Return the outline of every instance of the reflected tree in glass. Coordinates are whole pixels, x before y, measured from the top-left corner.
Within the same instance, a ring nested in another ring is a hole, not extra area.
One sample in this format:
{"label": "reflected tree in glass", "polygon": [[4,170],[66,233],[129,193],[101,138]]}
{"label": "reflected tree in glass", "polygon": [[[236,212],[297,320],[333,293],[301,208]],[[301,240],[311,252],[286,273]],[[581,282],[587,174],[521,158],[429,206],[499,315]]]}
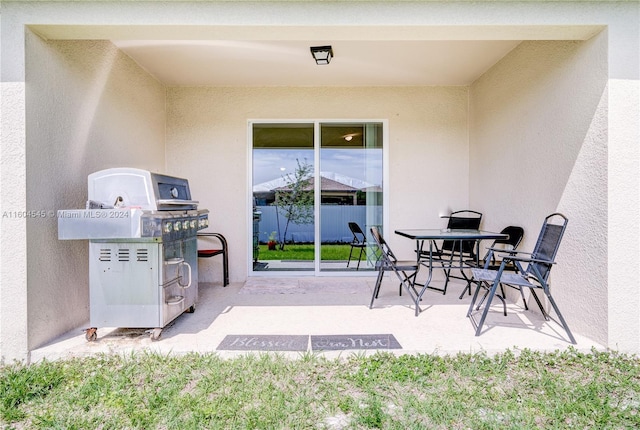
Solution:
{"label": "reflected tree in glass", "polygon": [[[293,174],[288,174],[283,177],[285,179],[286,185],[276,190],[275,195],[275,204],[277,208],[277,213],[285,217],[286,220],[283,234],[279,244],[280,251],[284,249],[288,230],[290,223],[301,225],[314,223],[314,194],[312,178],[313,166],[305,160],[301,162],[296,158],[297,166]],[[281,224],[278,222],[278,230]],[[280,238],[280,231],[278,235]]]}

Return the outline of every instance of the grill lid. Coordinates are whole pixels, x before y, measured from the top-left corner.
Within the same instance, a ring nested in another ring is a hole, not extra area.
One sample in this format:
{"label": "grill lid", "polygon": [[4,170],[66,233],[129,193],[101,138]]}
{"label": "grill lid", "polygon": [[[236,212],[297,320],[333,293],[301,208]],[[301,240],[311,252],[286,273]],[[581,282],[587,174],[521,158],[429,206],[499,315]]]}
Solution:
{"label": "grill lid", "polygon": [[101,240],[106,239],[121,239],[159,238],[163,240],[176,240],[194,237],[198,231],[208,227],[208,209],[197,210],[198,202],[191,199],[189,184],[186,179],[153,173],[144,170],[132,168],[112,168],[90,174],[88,178],[88,200],[86,209],[66,210],[58,210],[58,238],[62,240],[81,239]]}
{"label": "grill lid", "polygon": [[197,210],[198,202],[191,199],[191,195],[187,179],[154,173],[145,170],[132,168],[112,168],[93,173],[88,176],[88,199],[92,204],[104,207],[135,207],[144,210],[156,211],[171,210]]}

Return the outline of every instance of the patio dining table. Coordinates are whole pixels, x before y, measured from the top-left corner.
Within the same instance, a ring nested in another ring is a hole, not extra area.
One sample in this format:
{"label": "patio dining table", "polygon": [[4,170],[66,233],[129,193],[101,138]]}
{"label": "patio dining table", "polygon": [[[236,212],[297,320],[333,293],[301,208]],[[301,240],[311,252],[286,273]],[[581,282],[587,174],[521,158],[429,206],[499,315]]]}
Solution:
{"label": "patio dining table", "polygon": [[[399,230],[394,230],[396,234],[416,241],[416,253],[420,267],[425,265],[428,269],[428,275],[423,284],[415,283],[414,286],[421,287],[415,296],[416,314],[418,314],[419,304],[426,289],[434,289],[438,291],[444,291],[430,285],[433,277],[434,247],[435,241],[442,240],[450,240],[454,241],[463,240],[475,241],[475,253],[476,263],[478,263],[480,241],[485,240],[507,239],[508,235],[503,233],[499,233],[481,230],[455,229],[403,229]],[[450,269],[455,268],[462,270],[467,267],[461,257],[459,261],[450,260],[447,265],[442,267]],[[428,241],[429,247],[428,258],[419,259],[424,246],[424,241]],[[472,279],[466,277],[468,284]]]}

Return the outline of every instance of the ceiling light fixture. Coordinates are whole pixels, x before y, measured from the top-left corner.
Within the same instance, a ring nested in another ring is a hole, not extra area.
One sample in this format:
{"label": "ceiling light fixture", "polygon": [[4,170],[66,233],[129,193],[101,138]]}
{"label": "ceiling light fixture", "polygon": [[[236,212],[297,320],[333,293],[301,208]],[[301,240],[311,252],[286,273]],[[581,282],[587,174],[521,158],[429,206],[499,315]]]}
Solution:
{"label": "ceiling light fixture", "polygon": [[350,142],[356,137],[358,136],[362,136],[362,133],[358,132],[360,133],[351,133],[341,136],[345,141]]}
{"label": "ceiling light fixture", "polygon": [[313,56],[315,60],[317,65],[328,65],[333,57],[333,51],[331,45],[325,46],[311,47],[310,49]]}

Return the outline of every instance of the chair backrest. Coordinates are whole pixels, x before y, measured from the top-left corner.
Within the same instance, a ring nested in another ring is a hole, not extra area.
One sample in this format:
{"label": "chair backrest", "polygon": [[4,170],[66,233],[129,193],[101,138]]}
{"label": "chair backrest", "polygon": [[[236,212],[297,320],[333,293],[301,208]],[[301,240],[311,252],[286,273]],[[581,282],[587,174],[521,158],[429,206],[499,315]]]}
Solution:
{"label": "chair backrest", "polygon": [[371,234],[380,252],[380,259],[378,260],[378,264],[382,264],[388,267],[393,267],[397,261],[396,257],[384,239],[377,226],[375,226],[370,228]]}
{"label": "chair backrest", "polygon": [[507,234],[510,236],[506,239],[496,239],[491,245],[489,249],[482,260],[486,260],[491,257],[492,263],[496,263],[495,259],[496,257],[490,248],[496,248],[504,250],[516,250],[523,238],[524,234],[524,228],[517,226],[507,226],[501,230],[501,234]]}
{"label": "chair backrest", "polygon": [[[454,230],[458,229],[479,230],[482,218],[482,213],[471,210],[459,210],[451,213],[448,218],[447,228]],[[444,240],[441,248],[448,251],[461,252],[465,254],[473,255],[474,251],[475,241],[470,240],[456,241]]]}
{"label": "chair backrest", "polygon": [[501,244],[506,245],[504,249],[509,249],[514,250],[518,247],[524,235],[524,228],[517,226],[508,226],[501,230],[501,234],[507,234],[509,235],[508,239],[498,239],[494,241],[494,245],[497,244]]}
{"label": "chair backrest", "polygon": [[[535,262],[531,262],[525,272],[538,278],[538,272],[545,282],[548,278],[552,265],[557,253],[567,225],[568,219],[562,213],[553,213],[545,218],[545,219],[532,254],[532,258],[545,260],[551,263]],[[552,218],[561,219],[560,223],[550,223]]]}
{"label": "chair backrest", "polygon": [[478,230],[482,219],[482,213],[476,211],[468,210],[462,210],[453,212],[449,215],[448,220],[447,229],[467,229]]}
{"label": "chair backrest", "polygon": [[350,230],[353,235],[354,239],[353,238],[353,243],[360,244],[364,244],[366,241],[366,237],[363,231],[359,225],[355,222],[348,222],[348,225]]}

